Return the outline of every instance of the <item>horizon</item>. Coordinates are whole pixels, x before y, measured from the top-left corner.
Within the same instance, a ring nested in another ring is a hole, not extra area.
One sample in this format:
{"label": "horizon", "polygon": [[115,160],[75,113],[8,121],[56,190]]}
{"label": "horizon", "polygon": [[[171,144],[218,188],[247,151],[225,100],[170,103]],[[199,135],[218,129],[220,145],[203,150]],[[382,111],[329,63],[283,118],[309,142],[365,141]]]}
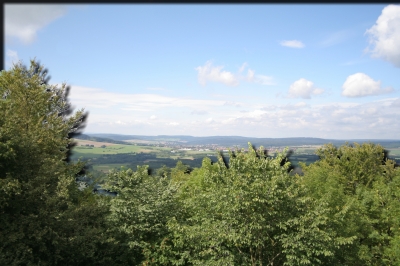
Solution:
{"label": "horizon", "polygon": [[400,19],[400,4],[203,4],[72,4],[6,4],[4,6],[4,65],[7,71],[20,59],[25,66],[34,57],[49,70],[50,85],[65,83],[70,86],[69,100],[76,110],[83,108],[89,113],[86,130],[90,132],[111,132],[115,134],[135,135],[248,136],[259,138],[290,138],[297,135],[312,138],[347,140],[397,140],[400,130]]}
{"label": "horizon", "polygon": [[[280,137],[282,138],[276,137],[250,137],[246,136],[230,135],[211,135],[205,136],[183,135],[166,135],[162,134],[158,135],[150,135],[130,134],[108,133],[93,133],[95,132],[88,133],[84,132],[78,134],[83,135],[111,135],[132,136],[141,136],[158,137],[162,136],[175,137],[179,136],[186,137],[196,137],[200,138],[219,137],[238,137],[243,138],[272,139],[288,139],[301,138],[320,139],[324,139],[325,138],[311,137]],[[399,139],[368,139],[343,139],[327,138],[326,139],[327,140],[334,140],[343,141],[347,140],[356,141],[372,140],[383,141],[400,141],[400,137]]]}

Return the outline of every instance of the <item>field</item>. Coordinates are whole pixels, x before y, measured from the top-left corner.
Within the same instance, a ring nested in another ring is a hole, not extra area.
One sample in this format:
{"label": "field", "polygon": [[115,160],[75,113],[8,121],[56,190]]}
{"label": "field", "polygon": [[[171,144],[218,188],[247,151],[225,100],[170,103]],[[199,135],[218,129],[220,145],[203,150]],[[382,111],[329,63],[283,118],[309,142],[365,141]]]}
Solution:
{"label": "field", "polygon": [[130,164],[101,164],[97,165],[94,165],[93,168],[94,170],[104,172],[102,173],[107,173],[109,170],[114,169],[120,169],[121,167],[128,168],[129,168]]}
{"label": "field", "polygon": [[[72,160],[76,160],[80,158],[85,161],[89,161],[94,170],[103,172],[107,172],[112,169],[122,167],[136,169],[136,165],[148,165],[152,169],[157,169],[164,165],[173,168],[178,160],[193,167],[200,167],[203,158],[208,157],[215,161],[216,159],[217,151],[211,150],[198,151],[196,150],[181,150],[168,147],[161,147],[155,144],[150,145],[147,141],[140,141],[136,142],[131,140],[130,144],[119,144],[104,142],[85,140],[76,140],[77,144],[73,149],[72,154]],[[309,145],[307,146],[301,146],[293,147],[294,151],[289,160],[294,166],[298,166],[300,162],[308,164],[316,161],[318,158],[314,153],[321,145]],[[389,156],[394,159],[400,160],[400,148],[394,148],[389,150]],[[228,154],[224,151],[224,155],[227,159]],[[275,153],[269,152],[270,157]]]}
{"label": "field", "polygon": [[[108,154],[131,153],[138,153],[143,152],[143,153],[155,151],[153,147],[146,146],[128,145],[117,144],[100,142],[88,141],[80,141],[78,145],[74,147],[74,151],[78,153],[87,155],[92,154],[97,155]],[[88,146],[84,146],[88,144],[89,145],[94,145],[94,147]],[[104,148],[100,147],[104,145]]]}

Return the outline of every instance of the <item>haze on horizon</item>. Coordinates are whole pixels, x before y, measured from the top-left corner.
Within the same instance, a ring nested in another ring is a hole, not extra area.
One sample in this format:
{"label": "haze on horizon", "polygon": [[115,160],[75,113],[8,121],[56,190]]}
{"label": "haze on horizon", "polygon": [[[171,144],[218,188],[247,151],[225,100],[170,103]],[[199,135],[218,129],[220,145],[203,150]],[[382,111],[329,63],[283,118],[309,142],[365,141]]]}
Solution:
{"label": "haze on horizon", "polygon": [[239,136],[265,138],[308,137],[331,139],[399,139],[400,121],[400,5],[313,5],[241,4],[185,5],[139,4],[115,5],[5,4],[5,65],[7,70],[19,60],[28,65],[30,59],[37,58],[49,71],[52,84],[66,83],[71,86],[70,101],[76,109],[84,108],[90,113],[84,134],[107,133],[133,135]]}

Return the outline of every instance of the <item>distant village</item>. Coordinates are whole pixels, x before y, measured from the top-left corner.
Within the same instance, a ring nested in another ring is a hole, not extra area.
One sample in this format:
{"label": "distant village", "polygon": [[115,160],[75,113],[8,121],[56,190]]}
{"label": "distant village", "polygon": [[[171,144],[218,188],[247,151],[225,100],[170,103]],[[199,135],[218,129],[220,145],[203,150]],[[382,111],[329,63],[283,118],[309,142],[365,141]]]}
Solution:
{"label": "distant village", "polygon": [[[171,148],[172,149],[171,153],[175,153],[179,151],[197,151],[201,152],[210,151],[217,151],[228,152],[229,150],[234,151],[238,149],[242,150],[239,145],[234,145],[230,147],[224,146],[217,144],[207,144],[189,145],[181,143],[173,142],[158,142],[150,144],[148,143],[146,144],[140,143],[140,145]],[[263,148],[266,149],[267,153],[272,153],[281,152],[286,148],[279,146],[272,146]],[[308,148],[315,149],[316,146],[310,145],[301,145],[297,146],[287,147],[294,152],[299,148]],[[248,152],[248,148],[245,148],[244,151]],[[139,145],[135,143],[134,145]]]}

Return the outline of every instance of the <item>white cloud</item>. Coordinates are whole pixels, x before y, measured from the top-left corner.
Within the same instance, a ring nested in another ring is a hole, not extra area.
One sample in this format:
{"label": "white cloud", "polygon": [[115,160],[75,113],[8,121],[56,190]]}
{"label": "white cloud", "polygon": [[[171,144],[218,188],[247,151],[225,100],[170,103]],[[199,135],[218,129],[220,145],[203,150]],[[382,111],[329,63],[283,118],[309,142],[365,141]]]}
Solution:
{"label": "white cloud", "polygon": [[304,102],[298,102],[300,103],[297,103],[293,106],[300,108],[302,108],[308,105]]}
{"label": "white cloud", "polygon": [[282,41],[279,43],[283,46],[294,48],[303,48],[305,46],[301,41],[295,40],[288,40],[286,41]]}
{"label": "white cloud", "polygon": [[149,117],[151,118],[149,119],[153,120],[157,118],[157,116],[153,115]]}
{"label": "white cloud", "polygon": [[397,67],[400,67],[400,5],[388,5],[383,9],[381,14],[378,18],[374,26],[367,30],[365,34],[369,34],[369,42],[372,47],[372,50],[368,47],[365,51],[372,54],[370,55],[375,58],[380,58],[391,63]]}
{"label": "white cloud", "polygon": [[207,61],[205,65],[197,67],[196,69],[198,72],[198,81],[202,86],[206,85],[207,81],[220,82],[226,85],[231,86],[235,86],[239,85],[239,80],[245,80],[250,83],[252,82],[257,83],[263,85],[276,85],[272,77],[263,75],[255,75],[255,71],[251,69],[246,70],[248,75],[244,76],[240,74],[248,67],[248,63],[243,63],[236,74],[226,71],[222,71],[223,66],[216,66],[218,67],[212,66],[211,61]]}
{"label": "white cloud", "polygon": [[244,117],[247,117],[254,118],[258,119],[263,117],[263,115],[267,113],[266,111],[257,109],[258,110],[250,111],[252,112],[247,112]]}
{"label": "white cloud", "polygon": [[25,44],[31,44],[36,38],[38,31],[56,19],[64,15],[67,11],[66,5],[56,4],[6,4],[4,7],[5,20],[4,18],[5,28],[5,35],[7,43],[12,38],[17,38]]}
{"label": "white cloud", "polygon": [[242,65],[239,69],[239,71],[240,73],[244,71],[244,70],[248,65],[246,62],[242,64]]}
{"label": "white cloud", "polygon": [[263,85],[275,85],[275,82],[273,81],[273,77],[269,76],[261,75],[255,75],[255,71],[251,69],[248,69],[247,75],[246,78],[248,82],[252,82],[257,83]]}
{"label": "white cloud", "polygon": [[207,123],[211,123],[215,122],[213,118],[209,118],[204,121]]}
{"label": "white cloud", "polygon": [[170,97],[154,94],[131,94],[111,92],[102,89],[82,87],[71,85],[70,97],[72,102],[78,106],[105,109],[113,107],[118,107],[118,109],[142,111],[150,111],[163,108],[180,107],[185,107],[203,109],[209,107],[223,106],[226,101],[191,99]]}
{"label": "white cloud", "polygon": [[193,115],[203,115],[208,114],[208,111],[202,110],[194,110],[190,113]]}
{"label": "white cloud", "polygon": [[313,82],[307,80],[303,78],[301,78],[293,83],[290,87],[288,97],[293,98],[299,98],[310,99],[312,94],[314,95],[318,95],[322,93],[323,93],[324,89],[316,88],[313,83]]}
{"label": "white cloud", "polygon": [[218,112],[223,110],[224,106],[217,106],[218,110],[213,111],[211,115],[195,121],[192,116],[173,116],[162,123],[156,123],[148,117],[153,114],[158,116],[158,113],[143,114],[136,112],[128,112],[120,111],[116,108],[110,108],[101,113],[101,109],[89,109],[89,117],[87,130],[91,132],[104,132],[124,134],[136,134],[155,135],[160,134],[205,136],[216,135],[232,135],[262,137],[292,137],[303,136],[307,137],[344,138],[360,139],[365,138],[398,138],[397,134],[400,130],[400,120],[398,116],[400,101],[398,97],[363,103],[333,103],[312,105],[303,101],[286,105],[268,105],[264,108],[259,107],[247,108],[248,112]]}
{"label": "white cloud", "polygon": [[230,72],[221,70],[225,67],[221,66],[214,67],[210,61],[208,61],[204,66],[200,66],[195,69],[198,71],[198,80],[200,84],[204,86],[204,84],[205,86],[207,81],[220,82],[226,84],[224,85],[232,86],[236,86],[240,83],[239,82],[236,76]]}
{"label": "white cloud", "polygon": [[255,75],[254,72],[255,74],[254,70],[248,68],[247,73],[246,79],[248,82],[252,82],[257,83],[263,85],[275,85],[275,83],[273,77],[262,75]]}
{"label": "white cloud", "polygon": [[16,51],[9,49],[7,49],[6,56],[6,67],[12,67],[12,65],[18,63],[19,59],[18,54]]}
{"label": "white cloud", "polygon": [[346,123],[356,124],[357,123],[362,121],[362,120],[360,117],[356,116],[349,116],[351,117],[346,117],[342,118],[342,121]]}
{"label": "white cloud", "polygon": [[375,95],[392,92],[394,90],[391,88],[381,89],[381,81],[375,81],[367,75],[363,73],[357,73],[352,75],[348,76],[345,82],[342,87],[342,95],[348,97],[361,97],[366,96]]}
{"label": "white cloud", "polygon": [[241,107],[242,105],[242,104],[235,102],[231,101],[227,101],[223,104],[226,106],[228,106]]}
{"label": "white cloud", "polygon": [[253,70],[249,69],[248,70],[247,75],[247,79],[250,83],[251,82],[254,80],[254,76],[255,72]]}
{"label": "white cloud", "polygon": [[396,107],[400,107],[400,98],[397,99],[391,103],[391,106]]}
{"label": "white cloud", "polygon": [[121,125],[126,125],[126,123],[119,120],[114,123]]}

